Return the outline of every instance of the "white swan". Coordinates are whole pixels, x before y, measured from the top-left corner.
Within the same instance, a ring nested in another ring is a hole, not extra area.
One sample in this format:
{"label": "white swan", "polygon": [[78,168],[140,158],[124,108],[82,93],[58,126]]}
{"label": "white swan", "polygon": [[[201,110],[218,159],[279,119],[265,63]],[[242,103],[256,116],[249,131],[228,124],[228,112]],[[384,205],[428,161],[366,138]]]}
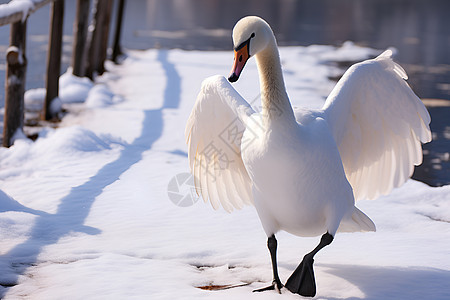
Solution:
{"label": "white swan", "polygon": [[275,234],[281,229],[299,236],[315,236],[323,234],[320,244],[306,256],[285,284],[290,291],[306,296],[314,296],[316,291],[313,269],[313,256],[322,248],[331,243],[337,231],[375,231],[375,225],[367,216],[355,207],[355,199],[374,198],[404,183],[412,174],[414,166],[422,162],[421,142],[431,141],[430,117],[425,107],[407,84],[405,71],[391,59],[391,51],[386,51],[376,58],[352,65],[337,84],[320,110],[301,109],[293,111],[286,93],[276,41],[270,26],[262,18],[252,16],[241,19],[233,28],[233,40],[235,47],[235,60],[229,81],[236,81],[249,58],[255,56],[259,72],[262,100],[262,112],[257,114],[249,105],[221,75],[205,79],[186,127],[186,134],[191,172],[194,176],[197,192],[216,209],[221,205],[227,212],[247,204],[254,204],[268,238],[268,245],[272,261],[274,281],[271,286],[260,290],[276,289],[279,293],[282,286],[277,270]]}

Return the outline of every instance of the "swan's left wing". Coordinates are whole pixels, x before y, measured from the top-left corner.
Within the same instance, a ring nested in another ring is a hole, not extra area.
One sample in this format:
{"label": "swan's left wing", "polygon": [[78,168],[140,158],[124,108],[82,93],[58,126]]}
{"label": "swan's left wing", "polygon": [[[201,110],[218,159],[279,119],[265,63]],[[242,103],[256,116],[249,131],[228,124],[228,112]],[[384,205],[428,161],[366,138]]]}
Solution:
{"label": "swan's left wing", "polygon": [[254,112],[250,105],[242,98],[223,76],[213,76],[203,81],[202,87],[190,116],[187,122],[185,135],[188,146],[189,165],[194,178],[197,194],[201,195],[205,202],[209,200],[215,210],[221,205],[228,213],[235,208],[240,209],[246,204],[254,204],[251,195],[251,182],[241,157],[241,142],[247,119]]}
{"label": "swan's left wing", "polygon": [[422,161],[422,153],[421,144],[431,140],[431,134],[429,126],[430,120],[429,114],[422,102],[414,93],[406,82],[407,76],[404,70],[391,59],[392,51],[388,50],[376,58],[353,65],[342,77],[327,99],[323,108],[325,117],[330,126],[339,149],[347,178],[352,186],[354,191],[355,199],[374,198],[381,194],[385,194],[404,183],[413,173],[414,165],[419,165]]}

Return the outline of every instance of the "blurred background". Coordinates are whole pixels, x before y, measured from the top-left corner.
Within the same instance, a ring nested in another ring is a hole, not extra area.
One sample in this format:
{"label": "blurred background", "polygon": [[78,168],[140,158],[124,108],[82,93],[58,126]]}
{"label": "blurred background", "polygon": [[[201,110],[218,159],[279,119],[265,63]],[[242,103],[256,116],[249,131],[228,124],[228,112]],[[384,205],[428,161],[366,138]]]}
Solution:
{"label": "blurred background", "polygon": [[[396,59],[405,69],[409,76],[408,82],[419,97],[423,99],[432,116],[433,142],[424,145],[424,164],[417,168],[413,177],[433,186],[450,184],[450,19],[450,1],[446,0],[177,0],[126,0],[121,43],[124,49],[179,48],[187,50],[232,51],[231,30],[237,20],[246,15],[259,15],[271,24],[280,46],[322,44],[338,46],[346,41],[381,50],[394,46],[398,51]],[[26,89],[44,88],[49,26],[49,4],[31,15],[28,21],[27,55],[28,63]],[[76,0],[65,0],[62,73],[70,66],[73,39],[72,30],[76,8]],[[9,26],[1,26],[0,31],[0,77],[5,79],[5,56],[9,41]],[[0,89],[0,108],[4,106],[4,89]],[[0,0],[0,4],[9,2]]]}

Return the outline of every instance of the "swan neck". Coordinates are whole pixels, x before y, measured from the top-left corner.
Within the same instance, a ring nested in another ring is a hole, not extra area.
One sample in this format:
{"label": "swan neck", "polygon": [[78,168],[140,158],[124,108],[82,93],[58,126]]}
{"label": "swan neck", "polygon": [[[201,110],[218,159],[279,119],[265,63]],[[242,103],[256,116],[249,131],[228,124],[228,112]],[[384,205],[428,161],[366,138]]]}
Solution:
{"label": "swan neck", "polygon": [[263,50],[255,55],[259,73],[261,93],[262,109],[262,114],[268,117],[268,119],[274,119],[282,117],[284,119],[289,119],[291,118],[295,120],[294,114],[286,92],[278,49],[274,38],[272,42]]}

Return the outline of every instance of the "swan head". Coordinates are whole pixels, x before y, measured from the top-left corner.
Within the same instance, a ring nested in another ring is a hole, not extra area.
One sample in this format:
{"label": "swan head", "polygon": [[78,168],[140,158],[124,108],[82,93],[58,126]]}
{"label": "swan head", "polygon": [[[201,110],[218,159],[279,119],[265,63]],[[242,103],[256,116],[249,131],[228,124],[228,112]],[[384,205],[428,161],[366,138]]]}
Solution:
{"label": "swan head", "polygon": [[234,61],[231,73],[228,79],[231,83],[237,81],[248,59],[266,48],[270,40],[273,39],[273,33],[268,23],[259,17],[253,16],[249,16],[241,19],[237,22],[233,29],[232,37],[234,46]]}

